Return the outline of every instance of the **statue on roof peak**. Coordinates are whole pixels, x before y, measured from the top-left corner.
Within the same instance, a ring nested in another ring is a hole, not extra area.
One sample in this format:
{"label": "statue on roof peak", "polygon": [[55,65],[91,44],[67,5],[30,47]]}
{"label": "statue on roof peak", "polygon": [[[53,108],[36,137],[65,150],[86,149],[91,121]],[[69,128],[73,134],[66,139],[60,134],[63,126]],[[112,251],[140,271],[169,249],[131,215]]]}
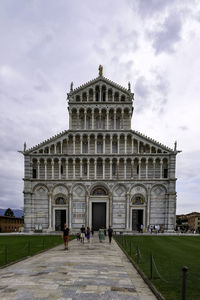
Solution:
{"label": "statue on roof peak", "polygon": [[103,76],[103,66],[101,65],[99,65],[99,76]]}
{"label": "statue on roof peak", "polygon": [[73,82],[72,80],[70,87],[70,92],[74,91],[73,90]]}

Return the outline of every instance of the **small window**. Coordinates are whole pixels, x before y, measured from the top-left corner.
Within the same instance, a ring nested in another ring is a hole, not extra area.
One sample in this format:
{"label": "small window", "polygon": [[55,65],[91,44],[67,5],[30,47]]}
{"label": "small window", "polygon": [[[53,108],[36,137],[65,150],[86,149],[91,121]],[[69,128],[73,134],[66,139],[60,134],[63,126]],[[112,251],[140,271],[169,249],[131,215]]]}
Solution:
{"label": "small window", "polygon": [[88,153],[88,143],[84,142],[83,145],[83,153]]}
{"label": "small window", "polygon": [[58,197],[55,201],[56,204],[60,205],[65,204],[65,199],[62,197]]}
{"label": "small window", "polygon": [[37,178],[37,172],[36,168],[33,168],[32,176],[33,178]]}
{"label": "small window", "polygon": [[99,142],[97,144],[97,153],[103,153],[103,143]]}
{"label": "small window", "polygon": [[137,165],[137,174],[139,174],[139,165]]}
{"label": "small window", "polygon": [[112,144],[112,153],[117,153],[117,142],[113,141]]}
{"label": "small window", "polygon": [[86,162],[83,166],[83,171],[84,175],[87,175],[87,166]]}
{"label": "small window", "polygon": [[165,168],[164,171],[164,178],[168,178],[168,169]]}
{"label": "small window", "polygon": [[112,168],[112,175],[115,176],[116,174],[116,163],[113,163]]}

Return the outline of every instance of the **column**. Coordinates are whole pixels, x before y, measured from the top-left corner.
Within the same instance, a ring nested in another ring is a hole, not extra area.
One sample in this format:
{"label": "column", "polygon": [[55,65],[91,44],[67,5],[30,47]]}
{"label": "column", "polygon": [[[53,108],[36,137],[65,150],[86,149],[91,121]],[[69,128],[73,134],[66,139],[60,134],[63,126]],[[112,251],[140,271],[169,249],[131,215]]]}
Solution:
{"label": "column", "polygon": [[119,157],[117,160],[117,178],[119,178]]}
{"label": "column", "polygon": [[145,177],[147,180],[148,176],[148,159],[147,157],[145,164],[146,169],[145,170]]}
{"label": "column", "polygon": [[37,163],[37,176],[38,174],[37,178],[40,179],[40,160],[38,160]]}
{"label": "column", "polygon": [[153,178],[155,178],[155,164],[156,162],[154,157],[153,162]]}
{"label": "column", "polygon": [[102,128],[101,117],[102,119],[101,111],[99,111],[99,124],[98,129],[102,129]]}
{"label": "column", "polygon": [[82,134],[80,137],[80,154],[82,154]]}
{"label": "column", "polygon": [[116,130],[116,108],[114,111],[114,130]]}
{"label": "column", "polygon": [[63,142],[61,140],[60,145],[61,155],[63,152]]}
{"label": "column", "polygon": [[44,162],[45,172],[45,180],[47,180],[47,160],[45,158]]}
{"label": "column", "polygon": [[109,216],[110,214],[109,219],[109,226],[113,227],[112,226],[112,215],[113,217],[112,210],[112,195],[110,192],[109,197],[109,204],[110,202],[109,209],[109,214],[110,212]]}
{"label": "column", "polygon": [[129,209],[130,195],[129,193],[126,193],[126,230],[130,229],[129,228]]}
{"label": "column", "polygon": [[151,202],[150,197],[150,188],[148,188],[147,197],[147,222],[146,226],[147,228],[150,224],[150,200]]}
{"label": "column", "polygon": [[97,136],[95,134],[95,154],[97,154]]}
{"label": "column", "polygon": [[73,179],[75,179],[75,159],[73,159]]}
{"label": "column", "polygon": [[132,136],[132,154],[134,151],[134,138]]}
{"label": "column", "polygon": [[102,86],[100,84],[99,86],[100,91],[99,96],[99,100],[101,103],[102,99]]}
{"label": "column", "polygon": [[131,163],[131,178],[133,178],[133,170],[134,164],[134,160],[132,158]]}
{"label": "column", "polygon": [[52,179],[54,179],[54,160],[52,158],[51,162],[52,170]]}
{"label": "column", "polygon": [[57,147],[55,143],[54,145],[54,154],[58,153],[57,152]]}
{"label": "column", "polygon": [[91,178],[90,177],[90,159],[87,159],[87,179]]}
{"label": "column", "polygon": [[94,130],[94,110],[92,108],[92,130]]}
{"label": "column", "polygon": [[88,135],[87,139],[88,137],[88,154],[90,154],[90,136]]}
{"label": "column", "polygon": [[105,134],[103,137],[103,154],[105,154]]}
{"label": "column", "polygon": [[142,178],[141,177],[141,159],[139,159],[139,163],[137,164],[139,164],[139,168],[138,179]]}
{"label": "column", "polygon": [[86,93],[87,97],[87,102],[89,102],[89,91],[88,89]]}
{"label": "column", "polygon": [[86,208],[85,221],[86,227],[89,226],[89,222],[88,217],[89,213],[88,215],[89,209],[89,195],[87,192],[86,197]]}
{"label": "column", "polygon": [[93,87],[93,97],[92,101],[94,102],[95,96],[95,91]]}
{"label": "column", "polygon": [[129,111],[129,128],[131,128],[131,111]]}
{"label": "column", "polygon": [[163,169],[163,161],[161,157],[160,162],[160,179],[162,179]]}
{"label": "column", "polygon": [[80,159],[80,178],[82,178],[82,159]]}
{"label": "column", "polygon": [[66,179],[68,179],[68,160],[67,158],[65,164],[66,162]]}
{"label": "column", "polygon": [[121,117],[121,129],[124,129],[124,112],[122,110]]}
{"label": "column", "polygon": [[95,157],[94,164],[94,178],[95,180],[97,176],[96,172],[97,174],[96,170],[97,172],[97,165],[96,167],[97,163],[96,159]]}
{"label": "column", "polygon": [[120,135],[118,135],[117,138],[117,145],[118,147],[117,152],[119,155],[120,151]]}
{"label": "column", "polygon": [[106,90],[106,99],[105,99],[107,103],[108,101],[108,87]]}
{"label": "column", "polygon": [[141,142],[137,141],[137,153],[140,153],[140,143]]}
{"label": "column", "polygon": [[110,159],[110,179],[112,179],[112,159]]}
{"label": "column", "polygon": [[112,89],[112,100],[114,103],[114,91]]}
{"label": "column", "polygon": [[52,194],[50,193],[48,193],[49,203],[48,211],[48,215],[49,221],[48,219],[49,223],[48,230],[51,231],[52,229],[52,212],[51,214],[52,208],[52,204],[51,206],[52,200]]}
{"label": "column", "polygon": [[75,136],[73,136],[73,154],[75,154]]}
{"label": "column", "polygon": [[127,163],[126,159],[124,159],[124,179],[126,179],[126,167]]}
{"label": "column", "polygon": [[85,109],[84,112],[84,127],[85,131],[87,128],[86,128],[87,114]]}
{"label": "column", "polygon": [[106,125],[106,129],[109,130],[109,112],[107,108],[106,115],[107,120]]}
{"label": "column", "polygon": [[103,179],[105,179],[105,159],[103,157]]}
{"label": "column", "polygon": [[60,158],[58,162],[59,172],[59,179],[61,179],[61,160]]}
{"label": "column", "polygon": [[110,154],[112,154],[112,135],[110,135]]}
{"label": "column", "polygon": [[127,136],[125,135],[124,139],[125,143],[124,148],[125,146],[124,150],[125,152],[123,153],[127,154]]}
{"label": "column", "polygon": [[69,226],[70,230],[72,226],[71,217],[71,207],[72,199],[72,195],[70,192],[69,197]]}

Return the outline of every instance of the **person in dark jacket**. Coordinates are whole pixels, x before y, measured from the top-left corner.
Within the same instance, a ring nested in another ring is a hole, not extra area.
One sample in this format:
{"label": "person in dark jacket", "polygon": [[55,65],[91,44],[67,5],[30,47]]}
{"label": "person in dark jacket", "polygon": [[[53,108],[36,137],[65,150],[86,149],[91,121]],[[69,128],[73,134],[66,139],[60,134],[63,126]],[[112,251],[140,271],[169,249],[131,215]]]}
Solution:
{"label": "person in dark jacket", "polygon": [[112,240],[113,230],[111,227],[110,225],[108,231],[109,242],[110,244]]}

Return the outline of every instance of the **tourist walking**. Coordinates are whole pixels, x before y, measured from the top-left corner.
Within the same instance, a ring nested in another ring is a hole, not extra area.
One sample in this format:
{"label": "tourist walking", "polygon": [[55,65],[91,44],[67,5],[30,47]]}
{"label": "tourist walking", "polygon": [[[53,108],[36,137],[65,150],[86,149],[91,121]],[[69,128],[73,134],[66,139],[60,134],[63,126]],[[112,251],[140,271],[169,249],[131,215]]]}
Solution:
{"label": "tourist walking", "polygon": [[111,244],[113,232],[113,230],[110,225],[108,231],[109,243]]}
{"label": "tourist walking", "polygon": [[104,230],[105,229],[101,228],[99,230],[99,240],[101,243],[104,239],[105,240]]}
{"label": "tourist walking", "polygon": [[83,224],[80,230],[81,233],[80,238],[81,241],[84,245],[85,232],[85,228]]}
{"label": "tourist walking", "polygon": [[88,242],[90,242],[90,229],[91,228],[87,227],[86,232],[86,237]]}
{"label": "tourist walking", "polygon": [[64,250],[68,250],[69,235],[70,231],[66,224],[64,224],[63,234],[62,235],[64,242],[64,248],[65,246]]}

